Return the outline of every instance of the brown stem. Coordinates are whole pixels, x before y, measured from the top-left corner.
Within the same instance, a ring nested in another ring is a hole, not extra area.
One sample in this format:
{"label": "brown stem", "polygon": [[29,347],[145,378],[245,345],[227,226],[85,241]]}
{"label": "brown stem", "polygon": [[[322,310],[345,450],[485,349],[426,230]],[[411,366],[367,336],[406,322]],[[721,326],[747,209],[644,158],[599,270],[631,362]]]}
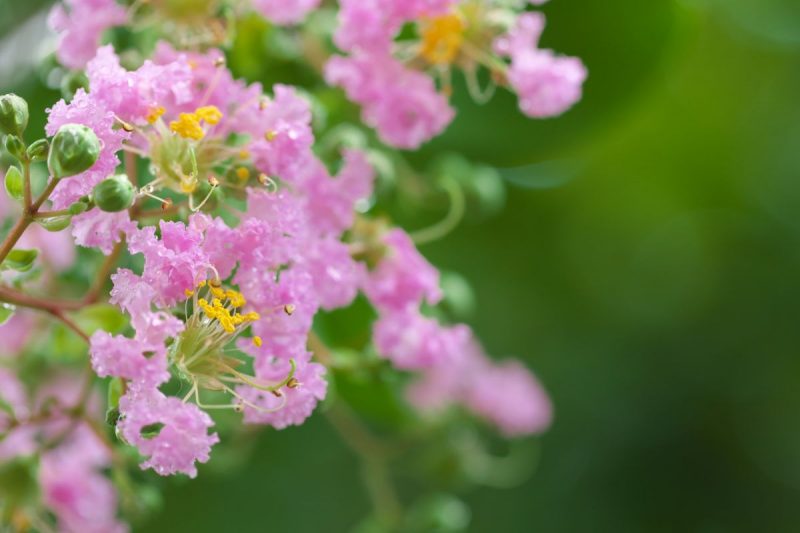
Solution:
{"label": "brown stem", "polygon": [[27,210],[30,207],[32,202],[31,181],[30,170],[30,161],[23,161],[23,165],[24,169],[23,171],[24,177],[24,205]]}
{"label": "brown stem", "polygon": [[49,298],[42,298],[29,295],[22,293],[8,287],[0,286],[0,300],[17,306],[40,310],[51,313],[80,309],[84,304],[80,301],[75,301],[57,300]]}
{"label": "brown stem", "polygon": [[6,258],[30,224],[31,220],[28,216],[23,214],[13,227],[0,248],[0,263],[6,259]]}
{"label": "brown stem", "polygon": [[90,339],[88,335],[71,319],[65,315],[63,311],[59,310],[52,310],[47,312],[59,320],[70,329],[79,336],[88,344],[90,343]]}

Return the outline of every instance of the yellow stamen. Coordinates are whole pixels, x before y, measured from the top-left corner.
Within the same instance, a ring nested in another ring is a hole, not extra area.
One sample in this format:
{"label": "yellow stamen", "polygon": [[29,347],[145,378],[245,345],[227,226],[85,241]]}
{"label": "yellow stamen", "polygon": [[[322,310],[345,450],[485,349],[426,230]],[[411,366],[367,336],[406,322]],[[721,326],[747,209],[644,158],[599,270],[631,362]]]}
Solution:
{"label": "yellow stamen", "polygon": [[465,24],[462,18],[455,13],[431,19],[422,30],[422,46],[419,54],[431,64],[451,64],[457,56],[464,39]]}
{"label": "yellow stamen", "polygon": [[241,166],[236,169],[236,174],[239,180],[244,181],[249,179],[250,175],[250,170],[245,167],[241,167]]}
{"label": "yellow stamen", "polygon": [[200,140],[204,137],[205,133],[200,124],[199,118],[196,114],[184,113],[180,113],[178,120],[170,122],[170,129],[182,137],[189,139]]}
{"label": "yellow stamen", "polygon": [[250,156],[250,152],[246,149],[241,149],[238,154],[239,158],[244,159],[248,159]]}
{"label": "yellow stamen", "polygon": [[187,297],[191,297],[194,295],[194,291],[187,289],[186,288],[184,292]]}
{"label": "yellow stamen", "polygon": [[223,115],[219,109],[215,106],[204,106],[199,108],[195,111],[195,115],[200,119],[211,125],[216,125],[222,119]]}
{"label": "yellow stamen", "polygon": [[161,106],[158,106],[150,110],[146,118],[148,123],[152,124],[156,122],[160,117],[164,115],[165,111],[165,108]]}
{"label": "yellow stamen", "polygon": [[277,132],[273,130],[272,130],[265,132],[265,138],[266,140],[271,142],[272,141],[276,138],[277,134]]}
{"label": "yellow stamen", "polygon": [[263,343],[262,339],[258,336],[254,336],[252,339],[253,344],[257,347],[261,347]]}

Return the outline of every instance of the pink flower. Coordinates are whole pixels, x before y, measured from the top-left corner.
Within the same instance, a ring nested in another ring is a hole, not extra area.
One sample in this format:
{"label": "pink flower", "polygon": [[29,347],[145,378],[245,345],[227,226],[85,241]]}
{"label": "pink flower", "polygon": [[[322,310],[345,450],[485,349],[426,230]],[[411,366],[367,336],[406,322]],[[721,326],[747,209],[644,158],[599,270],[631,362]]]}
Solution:
{"label": "pink flower", "polygon": [[128,211],[113,213],[104,212],[98,209],[93,209],[89,211],[73,217],[72,222],[72,232],[76,245],[92,248],[99,248],[106,256],[111,253],[115,244],[120,243],[125,233],[136,230],[136,223],[131,221]]}
{"label": "pink flower", "polygon": [[369,274],[364,286],[364,291],[372,303],[380,310],[402,311],[410,307],[418,307],[424,299],[430,304],[436,304],[441,300],[442,294],[439,285],[439,273],[417,250],[409,236],[402,229],[394,229],[385,235],[383,240],[387,247],[386,254],[376,268]]}
{"label": "pink flower", "polygon": [[327,310],[331,310],[349,305],[357,295],[358,290],[367,274],[364,264],[356,261],[352,258],[348,245],[332,238],[318,240],[308,251],[302,262],[306,270],[310,273],[314,288],[320,307]]}
{"label": "pink flower", "polygon": [[127,13],[125,8],[114,0],[64,0],[63,4],[58,4],[51,10],[48,20],[49,26],[60,35],[56,54],[61,63],[71,69],[80,70],[94,57],[104,31],[114,26],[122,25],[127,22]]}
{"label": "pink flower", "polygon": [[504,435],[509,437],[539,433],[549,428],[552,417],[552,406],[550,400],[535,377],[518,361],[509,361],[493,364],[487,360],[477,369],[464,400],[466,406],[475,414],[494,423]]}
{"label": "pink flower", "polygon": [[528,116],[540,118],[556,116],[564,112],[580,100],[582,93],[582,86],[588,74],[586,69],[580,60],[576,58],[556,55],[552,50],[538,49],[538,42],[545,25],[544,16],[539,13],[526,13],[519,16],[514,27],[508,34],[499,38],[495,42],[496,53],[511,57],[511,64],[507,76],[512,87],[519,96],[521,110]]}
{"label": "pink flower", "polygon": [[436,414],[451,405],[460,404],[477,416],[493,424],[507,437],[512,437],[540,433],[548,428],[552,420],[552,404],[546,393],[531,372],[519,362],[511,360],[497,363],[488,358],[475,340],[471,339],[462,355],[451,364],[439,365],[424,373],[421,378],[410,386],[407,391],[408,400],[419,410],[428,414]]}
{"label": "pink flower", "polygon": [[338,175],[332,178],[321,163],[315,162],[315,171],[304,181],[303,190],[306,200],[310,223],[318,232],[328,235],[338,235],[352,226],[355,216],[355,209],[357,201],[367,199],[372,193],[372,188],[375,172],[363,153],[357,150],[347,150],[343,152],[344,164]]}
{"label": "pink flower", "polygon": [[87,73],[92,97],[124,120],[135,123],[142,123],[154,107],[165,105],[176,106],[184,103],[191,98],[193,73],[186,59],[182,57],[162,65],[147,61],[137,71],[128,71],[120,66],[119,59],[112,46],[108,45],[97,50],[97,55],[87,64]]}
{"label": "pink flower", "polygon": [[145,265],[142,277],[156,292],[156,301],[163,307],[173,306],[178,300],[186,299],[184,291],[193,289],[200,280],[205,278],[205,273],[210,265],[208,256],[203,249],[203,233],[195,227],[175,222],[160,221],[161,239],[157,238],[153,227],[146,227],[129,233],[129,251],[134,254],[141,253],[145,256]]}
{"label": "pink flower", "polygon": [[196,462],[204,463],[208,461],[211,447],[219,441],[217,434],[208,434],[208,430],[213,424],[211,418],[194,404],[186,403],[177,398],[165,396],[155,388],[143,387],[131,387],[120,400],[120,412],[122,416],[118,426],[125,439],[136,447],[148,459],[141,465],[143,469],[151,468],[162,476],[170,475],[180,472],[194,478],[197,474]]}
{"label": "pink flower", "polygon": [[81,424],[71,433],[66,441],[57,448],[44,454],[41,459],[39,478],[42,489],[42,498],[45,505],[57,518],[60,531],[75,533],[81,532],[92,533],[122,533],[128,531],[127,526],[116,519],[117,505],[117,497],[112,482],[102,474],[101,469],[110,466],[111,460],[110,454],[98,438],[85,424]]}
{"label": "pink flower", "polygon": [[167,354],[163,342],[145,342],[136,338],[128,338],[119,335],[113,336],[105,331],[99,330],[92,335],[90,345],[90,353],[92,366],[98,376],[103,377],[115,376],[140,384],[151,386],[157,386],[169,380],[170,375],[167,369]]}
{"label": "pink flower", "polygon": [[319,5],[320,0],[253,0],[254,8],[260,12],[265,17],[276,24],[286,25],[301,23],[308,13]]}
{"label": "pink flower", "polygon": [[383,141],[398,148],[415,149],[428,140],[441,133],[454,117],[454,112],[443,95],[438,93],[432,79],[423,73],[408,69],[389,54],[379,53],[358,53],[348,57],[336,56],[330,59],[325,68],[325,77],[328,83],[343,88],[349,99],[361,105],[363,109],[362,118],[367,125],[374,127]]}
{"label": "pink flower", "polygon": [[271,177],[277,177],[286,182],[295,183],[305,175],[306,169],[313,160],[311,149],[314,139],[311,127],[311,109],[307,100],[298,96],[294,88],[284,85],[275,85],[273,99],[264,101],[263,110],[253,116],[260,122],[251,126],[252,140],[249,146],[256,167]]}
{"label": "pink flower", "polygon": [[[300,425],[311,415],[317,404],[325,398],[327,390],[327,383],[324,379],[325,367],[316,363],[309,363],[300,361],[295,376],[299,384],[293,388],[286,387],[280,390],[282,396],[278,397],[269,392],[261,391],[255,388],[242,386],[238,391],[246,400],[261,408],[257,409],[251,406],[245,406],[244,422],[254,424],[267,424],[278,429],[283,429],[291,425]],[[271,381],[280,381],[286,376],[289,370],[289,366],[285,361],[257,366],[257,374],[260,379]]]}
{"label": "pink flower", "polygon": [[470,330],[464,325],[447,328],[441,326],[436,320],[422,316],[416,311],[409,310],[401,313],[389,313],[381,315],[374,327],[374,341],[379,354],[391,360],[395,367],[405,370],[419,370],[447,364],[458,360],[465,349],[470,338]]}

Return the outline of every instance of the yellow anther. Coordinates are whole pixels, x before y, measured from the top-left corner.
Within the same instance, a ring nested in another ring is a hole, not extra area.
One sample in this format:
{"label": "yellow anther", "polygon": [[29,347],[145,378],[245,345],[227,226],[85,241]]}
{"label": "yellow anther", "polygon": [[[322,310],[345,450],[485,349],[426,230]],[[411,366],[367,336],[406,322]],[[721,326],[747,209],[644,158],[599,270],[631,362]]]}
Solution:
{"label": "yellow anther", "polygon": [[242,315],[245,320],[251,322],[256,321],[260,319],[260,314],[256,312],[249,312],[248,314]]}
{"label": "yellow anther", "polygon": [[295,312],[296,308],[297,307],[293,304],[286,304],[283,309],[286,314],[290,316]]}
{"label": "yellow anther", "polygon": [[250,156],[250,152],[246,149],[241,149],[238,154],[239,158],[244,159],[248,159]]}
{"label": "yellow anther", "polygon": [[277,132],[273,130],[271,130],[266,132],[264,136],[266,140],[271,142],[272,141],[276,138],[277,134]]}
{"label": "yellow anther", "polygon": [[465,23],[462,18],[455,13],[431,19],[422,30],[422,46],[419,54],[431,64],[451,64],[456,57],[464,40]]}
{"label": "yellow anther", "polygon": [[151,109],[147,115],[146,119],[147,119],[148,123],[152,124],[156,122],[160,117],[164,115],[165,111],[165,108],[161,106],[156,107]]}
{"label": "yellow anther", "polygon": [[301,383],[296,378],[292,377],[287,381],[286,386],[291,389],[294,389],[300,386]]}
{"label": "yellow anther", "polygon": [[206,286],[207,282],[204,280],[197,284],[197,288],[204,288]]}
{"label": "yellow anther", "polygon": [[257,347],[261,347],[263,343],[262,339],[258,336],[254,336],[252,339],[252,343]]}
{"label": "yellow anther", "polygon": [[215,278],[213,279],[208,280],[208,283],[210,287],[220,287],[221,285],[221,281],[218,279]]}
{"label": "yellow anther", "polygon": [[215,106],[204,106],[199,108],[195,111],[195,115],[200,119],[211,125],[216,125],[222,119],[223,115],[219,109]]}
{"label": "yellow anther", "polygon": [[180,183],[180,187],[181,191],[185,194],[191,194],[196,191],[197,185],[197,180],[190,178],[188,179],[181,179]]}
{"label": "yellow anther", "polygon": [[221,288],[217,286],[212,286],[211,288],[210,286],[210,291],[215,298],[215,302],[218,299],[222,299],[226,298],[226,291]]}
{"label": "yellow anther", "polygon": [[248,168],[241,166],[237,168],[236,169],[236,174],[239,180],[243,181],[248,180],[250,176],[250,172]]}
{"label": "yellow anther", "polygon": [[194,291],[187,289],[185,289],[184,292],[187,297],[191,297],[194,295]]}
{"label": "yellow anther", "polygon": [[201,140],[205,134],[200,124],[199,118],[196,114],[182,113],[179,116],[178,120],[170,122],[170,129],[182,137],[197,140]]}

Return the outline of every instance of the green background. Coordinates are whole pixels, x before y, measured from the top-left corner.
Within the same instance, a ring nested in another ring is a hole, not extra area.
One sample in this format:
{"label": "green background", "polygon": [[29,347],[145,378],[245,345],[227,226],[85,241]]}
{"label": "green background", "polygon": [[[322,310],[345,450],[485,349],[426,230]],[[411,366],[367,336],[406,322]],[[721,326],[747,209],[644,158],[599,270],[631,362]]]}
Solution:
{"label": "green background", "polygon": [[[420,162],[439,151],[456,150],[473,159],[502,166],[508,187],[505,209],[492,216],[471,216],[448,238],[422,248],[437,267],[462,273],[473,286],[478,304],[469,321],[492,354],[521,356],[537,373],[553,397],[557,414],[553,429],[542,438],[538,472],[514,489],[479,489],[462,495],[472,510],[471,532],[695,531],[699,532],[796,531],[800,520],[800,375],[798,305],[800,282],[800,3],[793,0],[555,0],[544,9],[550,19],[543,44],[584,59],[590,71],[584,102],[560,120],[528,121],[516,112],[514,97],[500,94],[490,105],[478,107],[458,92],[454,101],[461,114],[445,135],[422,150]],[[202,469],[198,479],[165,481],[163,510],[135,530],[145,533],[184,531],[347,531],[370,511],[358,474],[358,464],[323,416],[315,415],[303,427],[262,432],[253,451],[234,447],[233,454],[253,453],[242,465],[221,457],[217,467]],[[50,105],[58,96],[33,73],[10,88],[29,98],[35,111]],[[1,36],[44,3],[0,1]],[[247,77],[272,79],[250,65]]]}

